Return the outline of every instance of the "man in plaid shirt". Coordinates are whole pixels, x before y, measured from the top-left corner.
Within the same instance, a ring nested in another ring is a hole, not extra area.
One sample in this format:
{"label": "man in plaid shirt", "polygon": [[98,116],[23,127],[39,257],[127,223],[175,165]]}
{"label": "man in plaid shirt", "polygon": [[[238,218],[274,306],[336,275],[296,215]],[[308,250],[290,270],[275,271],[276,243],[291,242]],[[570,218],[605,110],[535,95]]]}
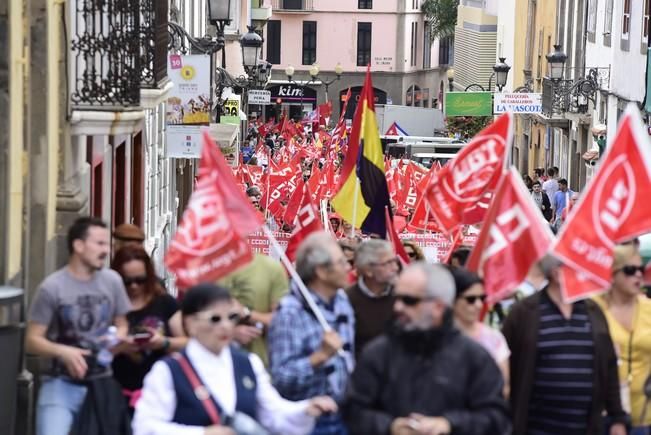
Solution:
{"label": "man in plaid shirt", "polygon": [[[354,312],[342,287],[346,286],[350,265],[336,241],[326,233],[320,232],[308,236],[298,249],[296,259],[296,270],[310,291],[310,295],[331,327],[331,331],[325,333],[301,294],[295,288],[282,299],[271,323],[268,336],[270,367],[273,384],[281,395],[290,400],[303,400],[318,395],[328,395],[341,404],[349,376],[353,368],[354,336]],[[323,435],[330,434],[343,435],[348,434],[339,414],[321,416],[317,422],[313,435]]]}

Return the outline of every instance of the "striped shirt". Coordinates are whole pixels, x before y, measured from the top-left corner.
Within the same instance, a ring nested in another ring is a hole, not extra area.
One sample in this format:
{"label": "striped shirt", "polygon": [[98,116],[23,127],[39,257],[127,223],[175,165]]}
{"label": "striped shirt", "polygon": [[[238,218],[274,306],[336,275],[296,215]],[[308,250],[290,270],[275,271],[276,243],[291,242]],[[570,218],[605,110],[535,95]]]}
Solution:
{"label": "striped shirt", "polygon": [[586,435],[592,399],[594,367],[594,343],[590,324],[585,303],[581,301],[573,304],[571,318],[565,319],[558,308],[544,291],[541,299],[540,310],[540,325],[537,346],[537,354],[534,384],[529,408],[528,425],[528,435]]}

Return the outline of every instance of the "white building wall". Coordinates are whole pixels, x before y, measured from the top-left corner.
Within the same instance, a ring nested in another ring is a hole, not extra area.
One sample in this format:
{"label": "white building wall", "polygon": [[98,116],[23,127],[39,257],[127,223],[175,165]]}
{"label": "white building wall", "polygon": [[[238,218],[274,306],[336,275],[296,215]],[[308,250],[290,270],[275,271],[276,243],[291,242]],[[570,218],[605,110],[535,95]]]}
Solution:
{"label": "white building wall", "polygon": [[[610,67],[610,78],[606,96],[608,138],[609,142],[614,136],[618,121],[619,109],[629,101],[641,103],[645,95],[646,53],[642,53],[641,46],[647,44],[642,40],[643,30],[643,1],[631,1],[631,26],[629,36],[629,47],[627,52],[621,48],[623,0],[613,0],[613,14],[610,38],[611,46],[604,45],[604,40],[608,35],[605,26],[607,0],[598,1],[595,43],[587,41],[586,58],[586,66]],[[598,95],[593,120],[598,120],[602,95]]]}
{"label": "white building wall", "polygon": [[[505,57],[508,64],[512,64],[515,57],[515,22],[516,0],[501,0],[497,5],[496,14],[498,18],[497,33],[497,37],[496,58]],[[513,82],[515,74],[511,73],[508,77],[505,89],[510,90],[514,89]]]}

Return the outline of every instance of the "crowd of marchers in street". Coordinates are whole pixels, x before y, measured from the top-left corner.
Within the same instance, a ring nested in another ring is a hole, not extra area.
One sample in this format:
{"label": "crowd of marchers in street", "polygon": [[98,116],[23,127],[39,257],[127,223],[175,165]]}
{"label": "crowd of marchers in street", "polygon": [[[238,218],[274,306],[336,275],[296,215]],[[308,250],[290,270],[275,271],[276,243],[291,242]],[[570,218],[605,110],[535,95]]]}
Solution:
{"label": "crowd of marchers in street", "polygon": [[[561,300],[557,260],[548,255],[535,265],[515,296],[500,305],[498,320],[483,308],[486,297],[481,278],[463,267],[467,251],[456,252],[447,264],[430,264],[420,260],[403,267],[390,242],[371,238],[351,246],[324,232],[310,234],[298,248],[294,267],[329,326],[326,332],[279,262],[258,253],[248,265],[216,283],[204,283],[187,289],[179,299],[169,296],[142,244],[145,238],[141,228],[124,223],[111,233],[104,222],[94,218],[79,218],[68,230],[69,263],[45,279],[31,305],[27,335],[27,351],[44,359],[36,411],[37,435],[64,434],[373,434],[411,435],[420,434],[646,434],[651,423],[648,409],[651,363],[651,303],[644,294],[642,260],[636,240],[615,247],[611,288],[597,297],[569,304]],[[104,266],[113,251],[110,269]]]}

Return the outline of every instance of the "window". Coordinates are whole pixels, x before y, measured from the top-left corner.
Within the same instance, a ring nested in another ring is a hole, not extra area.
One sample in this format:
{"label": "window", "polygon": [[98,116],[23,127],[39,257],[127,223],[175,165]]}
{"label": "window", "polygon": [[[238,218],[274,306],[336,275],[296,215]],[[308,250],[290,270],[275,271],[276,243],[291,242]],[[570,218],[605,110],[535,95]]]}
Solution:
{"label": "window", "polygon": [[358,0],[358,9],[372,9],[372,0]]}
{"label": "window", "polygon": [[302,65],[313,65],[316,61],[316,37],[317,25],[316,21],[303,21],[303,42]]}
{"label": "window", "polygon": [[267,61],[273,64],[280,64],[281,62],[280,50],[281,46],[281,20],[269,20],[266,25],[267,33]]}
{"label": "window", "polygon": [[418,24],[417,22],[413,22],[411,26],[411,44],[410,61],[410,65],[412,66],[416,66],[417,56],[417,40],[418,28]]}
{"label": "window", "polygon": [[614,0],[606,0],[605,10],[604,25],[603,35],[604,37],[604,45],[609,46],[611,45],[611,40],[612,26],[613,16]]}
{"label": "window", "polygon": [[621,37],[624,41],[629,39],[631,19],[631,0],[623,0],[622,23],[622,33]]}
{"label": "window", "polygon": [[357,41],[357,66],[365,66],[370,64],[371,56],[371,43],[372,27],[372,23],[368,22],[358,22]]}
{"label": "window", "polygon": [[648,40],[649,30],[649,22],[651,6],[651,0],[645,0],[644,3],[643,25],[642,30],[643,39],[642,37],[643,46],[644,44],[645,46]]}
{"label": "window", "polygon": [[532,70],[533,60],[533,53],[535,45],[536,13],[536,9],[537,5],[536,1],[530,0],[528,6],[527,28],[525,46],[525,70],[530,71]]}
{"label": "window", "polygon": [[423,39],[423,69],[427,69],[431,68],[431,51],[432,43],[430,37],[430,26],[426,22],[424,26]]}
{"label": "window", "polygon": [[597,17],[597,0],[589,0],[588,6],[587,27],[587,34],[588,38],[591,42],[595,42],[596,25]]}
{"label": "window", "polygon": [[447,65],[451,64],[450,50],[451,44],[451,37],[444,37],[439,39],[439,65]]}

